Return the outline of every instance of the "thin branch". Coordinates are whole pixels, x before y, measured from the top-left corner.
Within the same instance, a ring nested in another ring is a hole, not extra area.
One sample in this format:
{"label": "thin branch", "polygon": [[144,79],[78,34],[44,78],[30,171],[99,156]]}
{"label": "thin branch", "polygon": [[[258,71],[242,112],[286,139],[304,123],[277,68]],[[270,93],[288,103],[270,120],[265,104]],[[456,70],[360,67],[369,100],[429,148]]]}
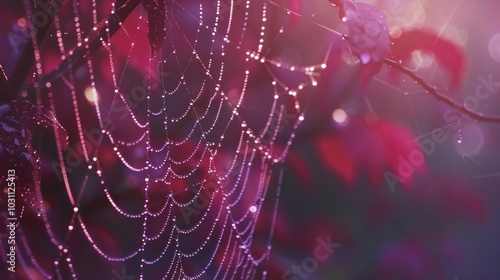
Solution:
{"label": "thin branch", "polygon": [[444,94],[439,92],[436,87],[430,85],[421,77],[409,69],[400,64],[400,63],[390,59],[386,58],[384,62],[391,67],[393,67],[402,73],[406,75],[415,81],[419,85],[428,93],[435,97],[438,100],[443,102],[451,107],[455,110],[460,112],[474,119],[479,121],[496,122],[500,123],[500,116],[495,116],[487,115],[479,113],[467,108],[464,104],[459,103],[448,96]]}
{"label": "thin branch", "polygon": [[[40,83],[40,87],[36,88],[32,86],[27,86],[27,90],[42,90],[42,93],[49,90],[45,86],[49,81],[54,86],[60,84],[62,81],[62,77],[70,71],[74,71],[84,64],[87,60],[99,50],[103,43],[110,39],[121,27],[121,25],[142,0],[128,0],[113,12],[105,19],[98,23],[94,30],[85,38],[86,44],[76,48],[73,50],[72,54],[62,61],[55,70],[46,75]],[[120,3],[124,1],[119,1],[116,3]]]}

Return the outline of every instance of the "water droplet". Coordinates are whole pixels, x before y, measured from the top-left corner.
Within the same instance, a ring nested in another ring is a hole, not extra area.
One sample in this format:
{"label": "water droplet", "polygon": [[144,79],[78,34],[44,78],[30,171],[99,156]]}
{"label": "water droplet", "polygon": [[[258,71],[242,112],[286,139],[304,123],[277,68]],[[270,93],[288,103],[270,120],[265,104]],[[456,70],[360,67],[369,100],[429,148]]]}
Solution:
{"label": "water droplet", "polygon": [[371,57],[368,53],[364,53],[360,55],[360,57],[361,63],[365,65],[369,63],[371,59]]}

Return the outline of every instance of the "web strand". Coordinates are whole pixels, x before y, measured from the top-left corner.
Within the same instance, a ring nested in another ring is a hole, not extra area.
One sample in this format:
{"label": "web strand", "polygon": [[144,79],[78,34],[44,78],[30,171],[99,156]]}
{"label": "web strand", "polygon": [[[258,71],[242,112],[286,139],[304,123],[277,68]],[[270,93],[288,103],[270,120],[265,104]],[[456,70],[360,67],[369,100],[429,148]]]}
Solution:
{"label": "web strand", "polygon": [[[304,120],[303,106],[297,97],[303,90],[316,85],[317,73],[324,65],[301,66],[279,62],[267,56],[285,31],[290,12],[276,3],[264,1],[165,2],[165,36],[162,47],[156,54],[143,48],[148,27],[146,10],[141,7],[132,12],[124,22],[116,22],[120,17],[99,21],[101,8],[115,14],[121,11],[104,1],[93,0],[87,8],[74,0],[70,4],[73,18],[69,24],[64,16],[54,17],[54,35],[61,62],[78,54],[83,70],[75,71],[74,65],[68,64],[46,76],[42,75],[43,60],[37,61],[37,83],[52,81],[52,86],[35,86],[40,111],[48,109],[55,114],[71,114],[65,123],[74,128],[69,139],[69,148],[77,154],[70,154],[56,134],[57,165],[60,170],[68,213],[62,225],[49,215],[50,210],[44,206],[44,183],[36,185],[38,200],[35,206],[45,229],[44,234],[51,242],[55,253],[49,265],[32,252],[27,240],[20,248],[23,265],[36,269],[32,273],[51,279],[79,279],[82,269],[75,260],[81,249],[87,247],[105,263],[118,264],[130,271],[136,271],[140,280],[158,276],[165,279],[266,279],[281,185],[281,167],[299,124]],[[123,250],[114,250],[106,242],[92,213],[95,201],[101,201],[105,220],[118,220],[136,235]],[[255,110],[261,117],[256,121],[249,117],[248,99],[257,94],[269,103]],[[299,83],[281,79],[280,71],[294,72],[303,76]],[[121,195],[132,193],[134,200],[123,200]],[[100,51],[96,53],[97,43],[88,38],[97,35]],[[31,235],[25,235],[20,225],[21,239],[28,240]],[[72,38],[64,37],[69,25]],[[256,82],[262,84],[263,90],[256,90]],[[67,160],[78,158],[77,166]],[[33,39],[36,54],[41,51]],[[65,82],[56,87],[56,78]],[[89,25],[101,28],[85,29]],[[26,3],[28,14],[31,7]]]}

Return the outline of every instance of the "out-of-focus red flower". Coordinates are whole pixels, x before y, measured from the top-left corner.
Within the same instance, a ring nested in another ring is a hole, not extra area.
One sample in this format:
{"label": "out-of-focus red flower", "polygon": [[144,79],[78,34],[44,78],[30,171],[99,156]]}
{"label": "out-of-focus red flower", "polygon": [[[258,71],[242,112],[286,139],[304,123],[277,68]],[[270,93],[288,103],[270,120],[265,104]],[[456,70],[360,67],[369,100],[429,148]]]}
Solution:
{"label": "out-of-focus red flower", "polygon": [[401,126],[391,122],[382,120],[370,121],[358,118],[351,121],[333,133],[322,135],[316,139],[316,147],[321,158],[329,169],[340,176],[345,181],[351,184],[355,182],[360,171],[366,172],[374,185],[379,186],[383,185],[383,180],[387,175],[386,171],[390,171],[392,176],[397,176],[404,186],[411,186],[415,174],[424,170],[426,165],[424,156],[410,132]]}

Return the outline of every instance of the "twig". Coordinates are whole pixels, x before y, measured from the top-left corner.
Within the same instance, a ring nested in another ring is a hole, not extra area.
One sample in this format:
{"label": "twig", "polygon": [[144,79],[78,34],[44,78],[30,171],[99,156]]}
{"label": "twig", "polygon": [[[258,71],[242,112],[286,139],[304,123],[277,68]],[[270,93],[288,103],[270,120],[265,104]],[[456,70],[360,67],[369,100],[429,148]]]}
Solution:
{"label": "twig", "polygon": [[[77,69],[93,55],[99,50],[103,43],[103,41],[107,41],[112,36],[120,29],[122,23],[138,5],[143,0],[128,0],[105,19],[98,23],[95,30],[90,33],[86,38],[87,45],[83,45],[74,49],[71,55],[62,61],[57,68],[45,76],[40,84],[40,87],[37,88],[30,85],[27,86],[28,90],[35,90],[39,89],[43,92],[48,90],[45,86],[49,81],[54,86],[61,82],[61,78],[70,71]],[[119,1],[116,3],[120,3],[124,1]]]}
{"label": "twig", "polygon": [[384,62],[391,67],[393,67],[402,73],[406,75],[415,81],[419,85],[428,93],[435,97],[438,100],[443,102],[451,107],[455,110],[460,112],[474,119],[479,121],[496,122],[500,122],[500,116],[495,116],[487,115],[480,113],[476,112],[465,107],[465,105],[459,103],[448,96],[444,94],[439,92],[436,87],[430,85],[421,77],[409,69],[400,64],[400,63],[390,59],[386,58]]}

